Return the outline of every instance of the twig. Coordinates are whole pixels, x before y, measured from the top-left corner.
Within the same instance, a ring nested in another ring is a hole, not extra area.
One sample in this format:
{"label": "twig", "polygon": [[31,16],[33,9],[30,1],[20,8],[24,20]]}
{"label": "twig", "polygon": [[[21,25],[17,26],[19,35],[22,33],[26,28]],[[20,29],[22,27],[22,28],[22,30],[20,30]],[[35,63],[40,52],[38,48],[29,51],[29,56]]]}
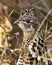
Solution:
{"label": "twig", "polygon": [[52,62],[52,59],[43,57],[41,58],[49,60]]}
{"label": "twig", "polygon": [[44,56],[52,50],[52,48],[50,49],[41,56],[38,56],[38,60],[42,59],[41,58],[52,61],[52,59],[45,57]]}
{"label": "twig", "polygon": [[46,56],[45,55],[51,51],[52,51],[52,48],[50,49],[41,56],[42,57]]}
{"label": "twig", "polygon": [[[47,17],[47,21],[52,24],[52,20],[51,22]],[[40,12],[43,17],[45,17],[45,15],[44,14]]]}
{"label": "twig", "polygon": [[40,1],[39,1],[35,3],[36,5],[40,3]]}
{"label": "twig", "polygon": [[34,36],[33,41],[36,36],[37,34],[38,36],[38,33],[45,22],[47,18],[50,14],[52,12],[52,8],[45,17],[37,30]]}
{"label": "twig", "polygon": [[[43,11],[44,13],[48,13],[49,10],[46,10],[43,8],[34,4],[32,4],[32,7],[40,11]],[[49,15],[52,16],[52,13]]]}
{"label": "twig", "polygon": [[[33,40],[37,37],[35,36],[39,34],[38,33],[45,22],[48,16],[49,16],[52,11],[52,8],[45,17],[37,30],[34,36]],[[52,48],[46,52],[41,56],[40,55],[40,59],[46,55],[46,54],[52,50]]]}
{"label": "twig", "polygon": [[14,11],[14,9],[10,12],[9,17],[10,17]]}
{"label": "twig", "polygon": [[48,35],[50,36],[46,37],[44,41],[46,41],[48,38],[52,37],[52,35]]}
{"label": "twig", "polygon": [[46,0],[40,0],[47,10],[49,11],[50,9],[45,1]]}
{"label": "twig", "polygon": [[22,18],[28,13],[24,13],[26,14],[20,16],[19,19],[18,19],[13,23],[16,24],[18,22],[20,22],[18,21],[22,19],[20,18]]}

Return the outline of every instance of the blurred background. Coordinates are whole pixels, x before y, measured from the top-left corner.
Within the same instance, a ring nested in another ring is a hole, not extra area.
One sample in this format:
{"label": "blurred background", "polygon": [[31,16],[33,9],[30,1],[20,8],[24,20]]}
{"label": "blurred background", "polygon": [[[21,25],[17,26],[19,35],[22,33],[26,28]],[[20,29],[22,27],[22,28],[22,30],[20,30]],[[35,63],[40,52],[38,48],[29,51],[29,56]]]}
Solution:
{"label": "blurred background", "polygon": [[[52,0],[0,0],[0,3],[1,1],[4,5],[8,6],[8,16],[12,24],[13,30],[9,33],[10,35],[10,39],[7,41],[10,42],[11,46],[12,51],[13,50],[17,48],[17,49],[21,48],[23,39],[23,30],[22,32],[21,28],[18,28],[20,27],[16,24],[13,23],[17,20],[18,20],[21,14],[21,11],[24,11],[26,9],[31,9],[32,8],[34,13],[34,17],[37,18],[33,20],[35,21],[33,24],[33,26],[35,30],[35,33],[39,27],[36,25],[35,24],[35,22],[39,22],[36,24],[41,24],[43,20],[48,13],[52,8]],[[47,49],[52,49],[52,12],[51,13],[46,20],[39,32],[39,35],[40,33],[43,39],[46,44]],[[49,54],[50,58],[52,58],[52,50],[51,50]],[[12,13],[12,14],[11,15],[11,13]],[[17,52],[18,54],[18,51]],[[20,53],[20,52],[19,51],[19,53]],[[9,54],[10,56],[10,53]],[[18,55],[19,57],[19,54]],[[14,57],[14,56],[13,55],[13,57]],[[13,65],[13,64],[12,63],[12,65]]]}

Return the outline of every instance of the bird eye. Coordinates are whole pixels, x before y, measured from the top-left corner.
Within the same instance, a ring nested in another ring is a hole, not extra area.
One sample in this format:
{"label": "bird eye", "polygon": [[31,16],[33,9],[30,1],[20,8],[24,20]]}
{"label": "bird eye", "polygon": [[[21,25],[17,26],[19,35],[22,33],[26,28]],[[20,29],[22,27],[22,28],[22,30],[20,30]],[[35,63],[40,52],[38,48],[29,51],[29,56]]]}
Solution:
{"label": "bird eye", "polygon": [[30,20],[26,20],[26,23],[30,23]]}

